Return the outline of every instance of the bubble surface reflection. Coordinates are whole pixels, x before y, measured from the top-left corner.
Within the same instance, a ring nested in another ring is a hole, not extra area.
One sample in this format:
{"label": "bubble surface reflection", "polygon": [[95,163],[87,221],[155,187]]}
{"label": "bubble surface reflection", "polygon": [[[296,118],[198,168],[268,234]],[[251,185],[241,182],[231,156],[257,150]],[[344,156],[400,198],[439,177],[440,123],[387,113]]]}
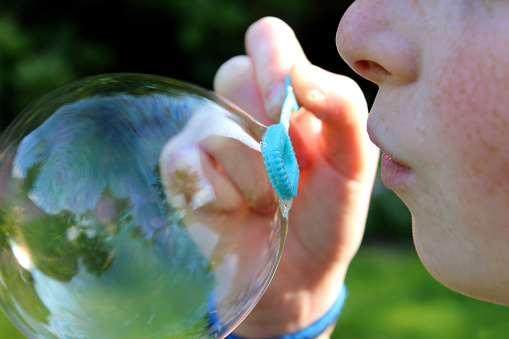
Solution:
{"label": "bubble surface reflection", "polygon": [[[84,79],[54,91],[33,104],[4,132],[0,142],[0,301],[2,308],[19,329],[32,338],[158,338],[222,338],[243,319],[259,299],[270,281],[280,257],[286,231],[286,221],[281,215],[277,199],[263,166],[260,144],[265,128],[211,92],[167,78],[133,74],[115,74]],[[209,325],[209,311],[225,325],[220,328]]]}

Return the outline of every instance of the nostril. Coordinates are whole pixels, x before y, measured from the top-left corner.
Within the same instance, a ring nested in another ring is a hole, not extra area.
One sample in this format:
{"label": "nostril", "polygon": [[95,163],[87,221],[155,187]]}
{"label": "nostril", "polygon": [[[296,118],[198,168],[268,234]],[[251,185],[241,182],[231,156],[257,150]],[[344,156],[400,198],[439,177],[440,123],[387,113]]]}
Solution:
{"label": "nostril", "polygon": [[392,74],[379,64],[375,62],[367,60],[359,60],[354,62],[353,69],[360,75],[375,83],[379,82],[383,78],[388,76]]}

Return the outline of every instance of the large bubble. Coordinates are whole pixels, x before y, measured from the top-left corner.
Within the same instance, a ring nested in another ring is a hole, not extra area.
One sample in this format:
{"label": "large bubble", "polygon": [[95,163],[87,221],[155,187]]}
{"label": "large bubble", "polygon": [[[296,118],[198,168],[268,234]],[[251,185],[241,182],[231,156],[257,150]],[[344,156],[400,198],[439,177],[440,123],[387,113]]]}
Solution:
{"label": "large bubble", "polygon": [[167,78],[132,74],[115,74],[84,79],[54,91],[28,107],[4,133],[0,142],[0,302],[4,311],[17,327],[30,338],[106,338],[111,339],[222,338],[235,328],[254,306],[267,287],[278,263],[286,233],[286,221],[281,214],[277,198],[266,174],[260,149],[260,142],[266,128],[211,92]]}

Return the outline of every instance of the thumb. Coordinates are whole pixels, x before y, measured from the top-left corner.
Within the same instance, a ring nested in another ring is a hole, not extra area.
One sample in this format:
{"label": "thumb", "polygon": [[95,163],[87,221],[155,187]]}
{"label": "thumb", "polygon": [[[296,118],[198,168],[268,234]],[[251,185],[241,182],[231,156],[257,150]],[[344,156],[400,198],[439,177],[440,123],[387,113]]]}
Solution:
{"label": "thumb", "polygon": [[[310,64],[298,63],[293,66],[290,72],[295,95],[299,104],[321,121],[321,130],[317,131],[318,149],[324,158],[337,170],[354,179],[364,177],[366,166],[371,167],[376,166],[378,151],[368,138],[366,127],[368,108],[362,91],[355,81],[345,76],[332,73]],[[374,159],[367,162],[367,158]]]}

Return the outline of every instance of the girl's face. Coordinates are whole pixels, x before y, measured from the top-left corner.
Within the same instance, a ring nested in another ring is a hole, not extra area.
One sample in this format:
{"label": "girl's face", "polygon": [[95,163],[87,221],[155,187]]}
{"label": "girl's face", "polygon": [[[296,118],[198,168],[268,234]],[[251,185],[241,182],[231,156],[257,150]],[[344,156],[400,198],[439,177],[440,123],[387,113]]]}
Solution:
{"label": "girl's face", "polygon": [[495,302],[509,304],[509,0],[358,0],[349,9],[340,23],[337,38],[338,50],[345,60],[356,72],[379,85],[379,91],[368,119],[368,130],[372,140],[388,155],[383,157],[381,173],[385,184],[399,195],[412,212],[415,244],[422,261],[429,271],[442,283],[464,294]]}

